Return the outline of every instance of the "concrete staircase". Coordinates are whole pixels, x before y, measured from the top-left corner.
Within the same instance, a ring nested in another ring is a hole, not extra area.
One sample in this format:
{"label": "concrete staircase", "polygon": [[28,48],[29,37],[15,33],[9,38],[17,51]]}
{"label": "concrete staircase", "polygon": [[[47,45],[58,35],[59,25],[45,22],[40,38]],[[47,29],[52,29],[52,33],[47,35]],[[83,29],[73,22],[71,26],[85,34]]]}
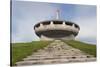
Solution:
{"label": "concrete staircase", "polygon": [[96,61],[96,58],[91,55],[89,55],[83,52],[78,49],[74,48],[59,40],[56,40],[43,49],[38,50],[37,52],[32,54],[33,55],[27,56],[27,57],[22,60],[24,61],[20,61],[16,63],[17,66],[22,65],[29,65],[44,64],[48,64],[63,63],[78,62],[85,62],[92,61]]}

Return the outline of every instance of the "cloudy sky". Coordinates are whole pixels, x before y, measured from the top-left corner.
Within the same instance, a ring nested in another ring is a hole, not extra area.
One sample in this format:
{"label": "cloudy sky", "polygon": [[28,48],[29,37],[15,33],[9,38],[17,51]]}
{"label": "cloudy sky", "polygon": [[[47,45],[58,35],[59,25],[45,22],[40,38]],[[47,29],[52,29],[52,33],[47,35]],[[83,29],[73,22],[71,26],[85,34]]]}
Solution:
{"label": "cloudy sky", "polygon": [[60,19],[70,21],[77,23],[80,27],[80,31],[77,37],[76,36],[76,40],[79,40],[84,42],[96,44],[96,39],[97,31],[96,27],[97,22],[96,15],[96,6],[94,5],[82,5],[70,4],[66,4],[50,3],[37,2],[19,1],[13,1],[12,4],[12,31],[11,30],[12,38],[12,42],[30,42],[34,40],[38,40],[40,39],[36,36],[33,28],[35,24],[41,21],[46,20],[55,19],[56,15],[56,10],[59,9],[60,11]]}

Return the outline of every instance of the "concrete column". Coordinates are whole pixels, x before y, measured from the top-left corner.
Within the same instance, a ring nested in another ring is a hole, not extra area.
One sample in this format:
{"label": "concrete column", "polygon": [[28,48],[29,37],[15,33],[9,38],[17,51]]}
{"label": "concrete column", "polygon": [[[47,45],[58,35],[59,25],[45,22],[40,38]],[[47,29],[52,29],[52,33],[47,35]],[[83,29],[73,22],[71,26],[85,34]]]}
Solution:
{"label": "concrete column", "polygon": [[43,28],[44,27],[42,23],[40,23],[40,28]]}
{"label": "concrete column", "polygon": [[44,24],[40,23],[40,27],[44,26],[42,25]]}
{"label": "concrete column", "polygon": [[73,24],[72,27],[75,28],[75,24]]}
{"label": "concrete column", "polygon": [[53,21],[52,22],[51,20],[50,25],[53,25]]}
{"label": "concrete column", "polygon": [[63,25],[65,25],[65,22],[63,22]]}
{"label": "concrete column", "polygon": [[43,24],[41,22],[40,25],[39,30],[43,30],[44,28]]}
{"label": "concrete column", "polygon": [[64,21],[62,25],[63,27],[64,30],[66,27],[66,25]]}
{"label": "concrete column", "polygon": [[53,21],[51,21],[49,28],[51,28],[55,27],[53,23]]}

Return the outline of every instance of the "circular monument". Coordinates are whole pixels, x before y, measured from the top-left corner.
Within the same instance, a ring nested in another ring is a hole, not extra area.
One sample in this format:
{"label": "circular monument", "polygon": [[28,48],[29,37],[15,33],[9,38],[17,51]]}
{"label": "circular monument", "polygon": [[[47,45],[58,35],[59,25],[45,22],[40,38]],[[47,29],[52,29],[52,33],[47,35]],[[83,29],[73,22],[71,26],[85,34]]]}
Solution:
{"label": "circular monument", "polygon": [[59,18],[59,11],[57,11],[57,16],[55,20],[48,20],[42,21],[36,24],[35,24],[34,28],[36,35],[40,37],[41,40],[53,40],[57,39],[64,40],[71,40],[75,39],[75,36],[77,36],[80,29],[80,27],[75,23],[69,21],[61,20]]}

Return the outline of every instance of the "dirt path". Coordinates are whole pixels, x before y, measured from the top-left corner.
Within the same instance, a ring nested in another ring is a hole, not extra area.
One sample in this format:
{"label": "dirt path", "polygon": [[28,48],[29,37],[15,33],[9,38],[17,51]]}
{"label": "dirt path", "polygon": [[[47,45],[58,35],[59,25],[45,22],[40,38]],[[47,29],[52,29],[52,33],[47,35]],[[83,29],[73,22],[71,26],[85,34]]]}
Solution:
{"label": "dirt path", "polygon": [[17,66],[22,65],[28,65],[43,64],[49,64],[62,63],[77,62],[81,62],[94,61],[97,59],[91,55],[89,55],[83,52],[78,49],[74,48],[59,40],[56,40],[43,49],[38,50],[37,52],[32,54],[33,55],[27,56],[27,57],[22,60],[24,61],[20,61],[16,63]]}

